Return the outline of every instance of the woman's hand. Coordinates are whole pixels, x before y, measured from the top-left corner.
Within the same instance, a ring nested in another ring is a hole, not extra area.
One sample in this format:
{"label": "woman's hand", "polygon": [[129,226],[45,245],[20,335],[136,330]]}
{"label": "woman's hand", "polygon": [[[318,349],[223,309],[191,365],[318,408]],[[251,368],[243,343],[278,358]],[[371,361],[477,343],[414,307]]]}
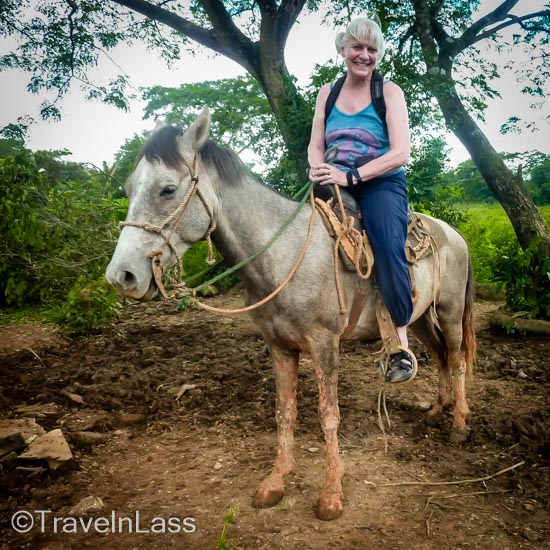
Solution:
{"label": "woman's hand", "polygon": [[338,185],[346,188],[348,185],[345,172],[328,163],[320,163],[322,164],[312,166],[309,171],[309,177],[310,181],[323,185],[330,184]]}

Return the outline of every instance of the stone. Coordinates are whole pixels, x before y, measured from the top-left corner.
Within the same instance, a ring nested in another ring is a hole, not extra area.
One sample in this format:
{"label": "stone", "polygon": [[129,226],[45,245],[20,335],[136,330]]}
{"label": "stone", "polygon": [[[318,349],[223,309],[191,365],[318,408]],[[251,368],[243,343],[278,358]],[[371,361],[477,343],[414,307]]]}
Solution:
{"label": "stone", "polygon": [[142,349],[142,353],[147,356],[154,356],[159,355],[163,353],[163,347],[159,346],[151,345],[153,346],[144,346]]}
{"label": "stone", "polygon": [[78,394],[75,393],[68,390],[64,390],[60,393],[74,403],[81,405],[83,405],[84,401],[83,397]]}
{"label": "stone", "polygon": [[72,436],[73,442],[82,447],[88,448],[96,445],[104,443],[107,441],[108,437],[106,434],[95,432],[81,431],[76,433]]}
{"label": "stone", "polygon": [[147,418],[145,414],[137,413],[127,413],[125,414],[121,414],[118,418],[119,423],[123,426],[130,426],[139,424],[145,422]]}
{"label": "stone", "polygon": [[28,405],[24,405],[16,407],[15,410],[18,414],[21,414],[27,417],[40,418],[51,417],[59,415],[59,406],[54,403],[38,403],[40,404]]}
{"label": "stone", "polygon": [[24,418],[20,419],[12,419],[0,420],[0,457],[13,451],[18,451],[26,447],[36,436],[44,434],[45,430],[41,426],[37,424],[35,418]]}
{"label": "stone", "polygon": [[83,516],[91,512],[100,510],[104,508],[104,503],[100,497],[93,496],[89,496],[84,498],[70,510],[69,515],[72,516]]}
{"label": "stone", "polygon": [[66,431],[71,432],[77,432],[86,431],[90,432],[95,431],[102,431],[106,428],[108,429],[111,427],[113,419],[108,413],[95,411],[90,409],[80,409],[65,416],[61,422],[61,424]]}
{"label": "stone", "polygon": [[33,461],[42,460],[46,461],[51,471],[54,471],[74,464],[74,457],[69,445],[65,439],[61,429],[55,429],[45,434],[38,436],[29,446],[27,450],[17,458],[21,461]]}
{"label": "stone", "polygon": [[209,296],[217,295],[219,293],[219,289],[216,286],[212,285],[207,285],[207,286],[201,289],[198,293],[201,295],[206,297]]}

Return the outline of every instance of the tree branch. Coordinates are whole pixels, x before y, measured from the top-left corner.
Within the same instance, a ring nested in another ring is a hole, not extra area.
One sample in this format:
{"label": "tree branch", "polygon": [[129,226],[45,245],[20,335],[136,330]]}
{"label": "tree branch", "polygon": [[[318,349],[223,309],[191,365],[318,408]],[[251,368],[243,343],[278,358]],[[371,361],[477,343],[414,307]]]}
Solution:
{"label": "tree branch", "polygon": [[280,47],[284,48],[289,33],[297,18],[301,12],[307,0],[283,0],[277,11],[278,25],[277,32],[278,30],[277,40]]}
{"label": "tree branch", "polygon": [[478,35],[477,35],[473,41],[465,46],[465,48],[488,37],[511,25],[517,24],[526,30],[531,30],[548,31],[548,29],[543,27],[537,27],[535,28],[524,25],[523,22],[538,17],[550,17],[550,11],[540,11],[538,12],[520,17],[512,15],[508,15],[509,20]]}
{"label": "tree branch", "polygon": [[[543,27],[532,28],[523,24],[524,21],[540,17],[550,16],[550,11],[544,10],[525,15],[520,17],[510,14],[509,11],[515,7],[519,0],[505,0],[494,10],[474,23],[459,37],[454,39],[446,44],[444,50],[445,57],[453,58],[459,53],[478,42],[490,37],[503,29],[516,24],[527,30],[548,30]],[[503,22],[491,28],[487,29],[490,26],[498,23]]]}
{"label": "tree branch", "polygon": [[511,10],[520,0],[505,0],[494,10],[471,25],[458,40],[467,42],[477,35],[481,31],[487,27],[506,18]]}
{"label": "tree branch", "polygon": [[[166,25],[176,31],[206,47],[215,51],[233,60],[242,66],[253,75],[257,73],[256,53],[253,43],[235,28],[239,40],[231,42],[227,40],[229,26],[232,22],[224,21],[224,15],[230,18],[219,0],[200,0],[203,6],[213,24],[213,30],[204,28],[176,14],[144,0],[110,0],[113,2],[151,19]],[[221,5],[223,9],[223,13],[214,14],[214,10]]]}

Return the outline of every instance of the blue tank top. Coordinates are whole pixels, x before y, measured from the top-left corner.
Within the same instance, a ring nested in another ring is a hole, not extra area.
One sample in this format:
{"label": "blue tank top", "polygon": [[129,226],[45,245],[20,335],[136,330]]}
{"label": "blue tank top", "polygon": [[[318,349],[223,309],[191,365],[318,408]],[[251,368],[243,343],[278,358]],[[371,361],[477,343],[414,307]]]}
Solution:
{"label": "blue tank top", "polygon": [[[347,171],[356,166],[356,158],[365,157],[361,162],[364,164],[388,152],[390,148],[388,132],[385,125],[380,118],[372,102],[366,108],[354,114],[348,114],[344,113],[334,106],[326,122],[325,135],[326,146],[325,161]],[[401,167],[391,173],[393,174],[405,169]]]}

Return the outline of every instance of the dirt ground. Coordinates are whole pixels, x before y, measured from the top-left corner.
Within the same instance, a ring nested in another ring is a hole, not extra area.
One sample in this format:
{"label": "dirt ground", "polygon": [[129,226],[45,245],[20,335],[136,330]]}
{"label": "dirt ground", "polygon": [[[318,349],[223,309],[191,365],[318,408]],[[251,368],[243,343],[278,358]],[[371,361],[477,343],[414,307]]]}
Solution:
{"label": "dirt ground", "polygon": [[[428,427],[422,419],[436,392],[436,374],[432,361],[417,340],[412,342],[421,368],[415,383],[388,391],[387,402],[392,425],[386,440],[377,424],[377,399],[381,381],[375,359],[379,344],[345,343],[342,348],[339,393],[341,415],[340,442],[345,464],[345,512],[340,519],[326,523],[315,518],[314,510],[324,473],[323,443],[317,417],[317,390],[308,356],[301,358],[296,472],[288,479],[286,497],[273,509],[256,510],[250,505],[257,485],[268,474],[275,455],[274,383],[269,359],[262,354],[263,340],[247,316],[223,317],[197,310],[178,311],[168,303],[127,304],[122,320],[91,337],[69,339],[43,326],[0,326],[0,418],[34,417],[47,430],[61,427],[74,452],[77,467],[67,472],[20,471],[11,463],[0,464],[0,547],[39,549],[115,548],[128,549],[215,549],[229,508],[241,504],[226,534],[239,549],[358,549],[381,548],[436,549],[476,548],[504,550],[550,548],[549,367],[550,337],[509,335],[489,329],[485,320],[494,303],[477,303],[478,349],[476,373],[468,388],[471,415],[469,440],[460,447],[448,443],[449,417],[436,427]],[[86,518],[133,518],[132,533],[126,524],[106,532],[73,531],[64,521],[78,502],[87,497],[101,497],[105,508],[86,514]],[[42,534],[37,526],[23,535],[11,527],[11,516],[19,510],[48,510]],[[90,447],[78,443],[77,431],[103,433],[104,442]],[[242,300],[236,292],[208,300],[221,307],[237,306]],[[173,532],[155,533],[170,522],[179,521]],[[82,396],[82,405],[69,400],[65,391]],[[20,405],[34,406],[21,413]],[[53,516],[61,520],[54,529]],[[183,385],[192,385],[180,396]]]}

